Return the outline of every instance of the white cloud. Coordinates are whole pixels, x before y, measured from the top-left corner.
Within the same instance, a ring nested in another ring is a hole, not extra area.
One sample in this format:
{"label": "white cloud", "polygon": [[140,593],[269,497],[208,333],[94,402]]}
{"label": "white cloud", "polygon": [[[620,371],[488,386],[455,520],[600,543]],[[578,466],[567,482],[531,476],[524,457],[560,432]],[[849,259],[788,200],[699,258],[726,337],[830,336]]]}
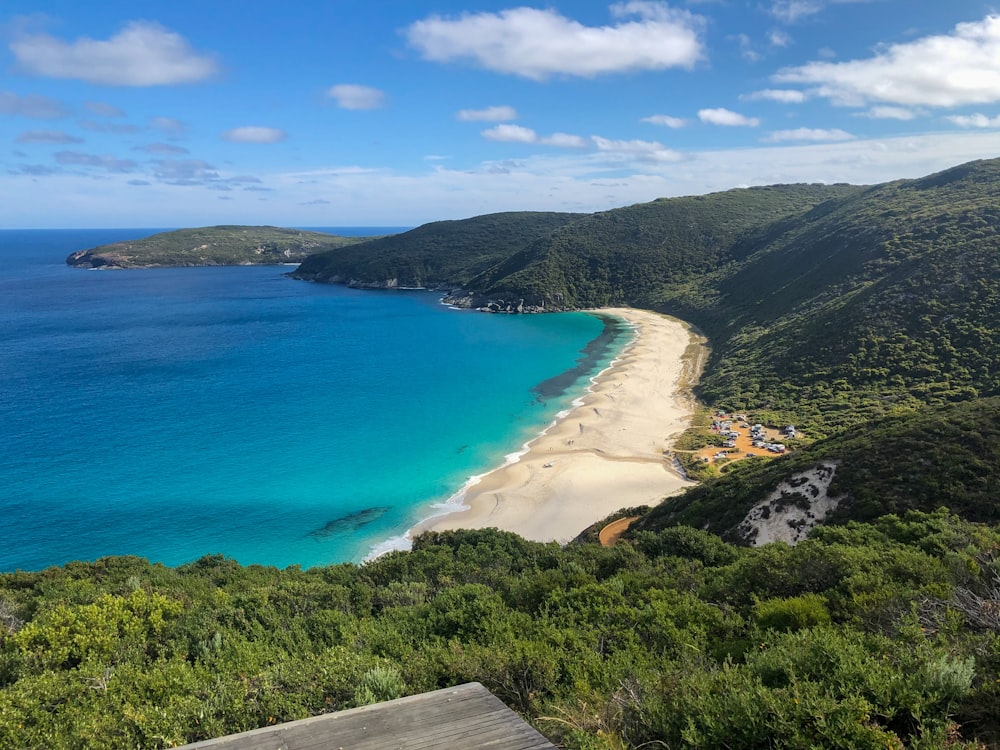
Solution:
{"label": "white cloud", "polygon": [[[771,144],[685,153],[683,158],[659,161],[625,153],[553,150],[520,159],[502,177],[464,163],[453,168],[423,163],[417,172],[333,164],[317,170],[260,174],[277,191],[267,214],[269,223],[291,226],[315,225],[317,208],[297,205],[321,197],[333,204],[322,214],[329,225],[412,226],[430,221],[461,218],[500,211],[600,211],[663,197],[701,194],[746,185],[810,182],[867,184],[919,177],[974,159],[991,158],[1000,152],[1000,130],[950,130],[943,133],[829,143]],[[101,190],[93,190],[92,177],[75,170],[23,165],[0,173],[0,192],[5,198],[5,209],[24,226],[103,227],[124,214],[138,226],[159,226],[169,217],[176,225],[201,226],[220,222],[218,196],[235,197],[226,207],[225,221],[243,224],[261,223],[259,194],[237,190],[226,193],[207,193],[207,188],[222,178],[193,181],[191,189],[181,189],[156,181],[153,174],[125,175],[101,171]],[[155,182],[139,191],[126,181],[139,176]],[[51,209],[53,196],[74,196],[62,203],[55,219]]]}
{"label": "white cloud", "polygon": [[816,129],[803,127],[795,129],[775,131],[764,137],[761,141],[773,143],[793,141],[816,142],[833,142],[851,140],[856,137],[841,129]]}
{"label": "white cloud", "polygon": [[641,119],[640,122],[668,127],[674,129],[678,129],[683,127],[688,123],[685,119],[663,114],[656,114]]}
{"label": "white cloud", "polygon": [[774,0],[768,12],[784,23],[792,24],[809,16],[819,13],[823,8],[823,3],[818,0]]}
{"label": "white cloud", "polygon": [[500,124],[492,128],[482,131],[482,136],[488,140],[499,142],[510,142],[547,145],[563,148],[584,148],[588,145],[588,141],[580,136],[563,133],[555,133],[550,136],[541,137],[533,129],[513,124]]}
{"label": "white cloud", "polygon": [[736,40],[739,46],[741,56],[745,59],[751,62],[756,62],[762,59],[763,55],[755,49],[752,41],[748,35],[742,33],[728,38]]}
{"label": "white cloud", "polygon": [[21,133],[15,140],[19,143],[65,144],[76,143],[81,143],[85,140],[62,131],[42,130],[33,130]]}
{"label": "white cloud", "polygon": [[23,96],[7,91],[1,91],[0,96],[0,114],[15,115],[39,119],[58,119],[66,117],[70,114],[68,107],[54,99],[39,95],[31,95]]}
{"label": "white cloud", "polygon": [[919,111],[902,107],[888,106],[873,106],[866,112],[859,114],[872,119],[892,119],[904,121],[912,120],[921,114]]}
{"label": "white cloud", "polygon": [[798,90],[786,89],[764,89],[740,97],[741,100],[751,101],[760,100],[768,100],[783,103],[801,103],[806,101],[808,97],[806,93]]}
{"label": "white cloud", "polygon": [[541,81],[555,75],[590,77],[636,70],[661,70],[674,67],[691,68],[703,57],[703,47],[699,36],[704,23],[702,18],[687,11],[672,8],[661,2],[626,2],[611,6],[612,15],[618,20],[617,24],[597,27],[584,25],[553,10],[522,7],[491,13],[465,13],[455,19],[434,15],[411,25],[405,31],[409,44],[426,59],[438,62],[469,61],[489,70]]}
{"label": "white cloud", "polygon": [[839,105],[860,107],[868,103],[883,103],[906,106],[950,107],[1000,102],[1000,16],[988,16],[981,21],[958,24],[950,34],[930,36],[910,42],[891,45],[870,58],[843,62],[812,62],[802,66],[783,69],[773,76],[775,81],[815,86],[815,92]]}
{"label": "white cloud", "polygon": [[488,140],[502,142],[536,143],[538,139],[537,133],[533,130],[529,128],[513,124],[500,124],[492,128],[482,131],[482,135]]}
{"label": "white cloud", "polygon": [[274,128],[258,126],[244,126],[228,130],[222,133],[222,138],[230,142],[240,143],[266,144],[279,142],[283,140],[287,137],[287,133],[282,130]]}
{"label": "white cloud", "polygon": [[456,116],[458,120],[468,122],[503,122],[517,119],[518,115],[514,107],[508,106],[492,106],[478,110],[464,109],[459,111]]}
{"label": "white cloud", "polygon": [[776,29],[769,32],[768,39],[772,46],[783,48],[789,46],[792,42],[791,37],[785,32],[779,29]]}
{"label": "white cloud", "polygon": [[354,84],[337,84],[327,90],[326,95],[335,100],[339,107],[350,110],[372,110],[384,106],[385,100],[385,93],[377,88]]}
{"label": "white cloud", "polygon": [[981,113],[965,116],[949,116],[947,119],[954,124],[968,128],[1000,128],[1000,115],[991,118]]}
{"label": "white cloud", "polygon": [[541,143],[562,148],[585,148],[588,144],[587,140],[580,136],[557,132],[540,140]]}
{"label": "white cloud", "polygon": [[23,34],[10,43],[10,48],[22,68],[32,74],[45,77],[79,80],[100,85],[145,86],[193,83],[207,79],[218,72],[218,66],[213,58],[195,52],[181,36],[155,23],[133,20],[109,40],[96,40],[84,37],[69,43],[46,34]]}
{"label": "white cloud", "polygon": [[748,117],[724,108],[699,109],[698,115],[700,120],[706,123],[723,126],[736,126],[755,127],[759,125],[760,121],[758,118]]}
{"label": "white cloud", "polygon": [[608,139],[598,136],[592,136],[592,140],[599,151],[636,158],[642,162],[659,162],[666,163],[679,161],[684,158],[683,154],[667,148],[655,141],[631,140],[616,140]]}

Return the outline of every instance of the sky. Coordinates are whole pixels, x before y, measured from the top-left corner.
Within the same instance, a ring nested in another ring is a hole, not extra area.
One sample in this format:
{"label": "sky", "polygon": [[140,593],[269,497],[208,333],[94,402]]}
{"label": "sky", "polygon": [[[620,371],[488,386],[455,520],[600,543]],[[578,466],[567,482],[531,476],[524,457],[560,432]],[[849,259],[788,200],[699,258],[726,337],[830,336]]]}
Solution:
{"label": "sky", "polygon": [[659,0],[512,2],[485,0],[128,0],[3,0],[0,11],[0,228],[178,227],[228,223],[297,226],[406,226],[509,210],[592,212],[667,197],[767,184],[808,182],[868,184],[921,176],[973,159],[1000,156],[1000,0]]}

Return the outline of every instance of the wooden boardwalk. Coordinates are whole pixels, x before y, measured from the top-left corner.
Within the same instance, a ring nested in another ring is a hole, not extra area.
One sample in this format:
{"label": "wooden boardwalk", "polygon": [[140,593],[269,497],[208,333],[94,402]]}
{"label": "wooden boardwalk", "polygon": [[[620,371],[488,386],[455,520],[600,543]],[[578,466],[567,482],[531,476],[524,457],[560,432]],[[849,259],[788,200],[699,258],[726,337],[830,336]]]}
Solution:
{"label": "wooden boardwalk", "polygon": [[187,745],[180,750],[462,750],[469,748],[489,748],[493,750],[557,750],[554,746],[478,682],[462,685],[363,707],[318,716]]}

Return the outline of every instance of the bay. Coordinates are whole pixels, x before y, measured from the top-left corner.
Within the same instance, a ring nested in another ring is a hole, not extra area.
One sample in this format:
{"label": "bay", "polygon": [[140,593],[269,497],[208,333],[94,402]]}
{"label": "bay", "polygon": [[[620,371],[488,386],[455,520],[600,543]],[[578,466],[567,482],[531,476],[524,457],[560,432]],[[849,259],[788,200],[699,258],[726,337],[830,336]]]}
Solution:
{"label": "bay", "polygon": [[[63,258],[73,251],[158,230],[0,230],[0,570],[33,569],[114,554],[135,554],[173,566],[215,553],[249,564],[312,566],[360,559],[399,536],[461,488],[468,478],[498,464],[551,421],[617,353],[629,333],[615,322],[584,313],[537,315],[487,315],[443,307],[436,293],[361,291],[289,280],[284,266],[88,271],[67,267]],[[384,234],[392,228],[327,228],[339,234]]]}

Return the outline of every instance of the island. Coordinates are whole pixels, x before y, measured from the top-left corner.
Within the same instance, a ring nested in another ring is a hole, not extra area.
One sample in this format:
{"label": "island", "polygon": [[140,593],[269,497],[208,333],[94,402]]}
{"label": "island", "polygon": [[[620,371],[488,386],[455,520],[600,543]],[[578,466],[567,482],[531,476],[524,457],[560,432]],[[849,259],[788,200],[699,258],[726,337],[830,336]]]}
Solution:
{"label": "island", "polygon": [[269,226],[220,225],[207,227],[183,229],[155,234],[144,238],[113,243],[74,252],[67,257],[66,263],[73,267],[111,269],[202,266],[260,265],[297,264],[310,255],[368,241],[372,237],[346,237],[319,232]]}

